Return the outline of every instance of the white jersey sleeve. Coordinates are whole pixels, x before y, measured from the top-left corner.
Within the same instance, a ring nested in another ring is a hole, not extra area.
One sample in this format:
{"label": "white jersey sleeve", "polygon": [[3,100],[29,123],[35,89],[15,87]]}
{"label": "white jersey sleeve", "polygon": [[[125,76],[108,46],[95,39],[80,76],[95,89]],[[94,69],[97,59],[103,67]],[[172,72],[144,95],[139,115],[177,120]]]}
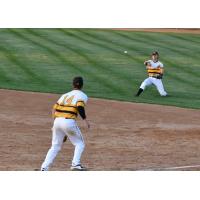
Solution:
{"label": "white jersey sleeve", "polygon": [[79,102],[83,102],[85,107],[86,103],[87,105],[88,98],[86,94],[82,92],[80,92],[77,96],[76,100],[76,104]]}
{"label": "white jersey sleeve", "polygon": [[164,67],[163,63],[159,61],[159,64],[162,69]]}

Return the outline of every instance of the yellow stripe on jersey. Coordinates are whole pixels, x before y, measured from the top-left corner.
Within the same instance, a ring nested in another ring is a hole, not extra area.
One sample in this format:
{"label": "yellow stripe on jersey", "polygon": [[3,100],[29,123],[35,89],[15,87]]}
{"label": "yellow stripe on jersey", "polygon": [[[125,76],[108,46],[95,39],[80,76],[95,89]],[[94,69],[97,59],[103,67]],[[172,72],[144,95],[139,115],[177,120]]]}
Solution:
{"label": "yellow stripe on jersey", "polygon": [[148,69],[148,73],[160,73],[162,71],[159,69]]}
{"label": "yellow stripe on jersey", "polygon": [[55,109],[57,110],[64,111],[70,111],[76,113],[78,112],[76,107],[72,106],[65,106],[57,105]]}
{"label": "yellow stripe on jersey", "polygon": [[53,109],[57,109],[56,108],[58,105],[58,103],[56,103],[55,105],[54,103]]}
{"label": "yellow stripe on jersey", "polygon": [[69,113],[64,113],[58,112],[56,111],[54,115],[54,117],[63,117],[69,119],[76,119],[77,117],[77,115]]}
{"label": "yellow stripe on jersey", "polygon": [[76,119],[78,114],[78,111],[76,106],[70,105],[59,105],[58,103],[53,106],[53,107],[55,110],[54,117],[62,117],[72,119]]}
{"label": "yellow stripe on jersey", "polygon": [[148,75],[151,77],[155,76],[156,74],[160,74],[161,73],[161,69],[159,68],[155,68],[157,69],[147,69]]}
{"label": "yellow stripe on jersey", "polygon": [[84,107],[85,105],[84,101],[78,101],[76,105],[77,107],[80,106]]}

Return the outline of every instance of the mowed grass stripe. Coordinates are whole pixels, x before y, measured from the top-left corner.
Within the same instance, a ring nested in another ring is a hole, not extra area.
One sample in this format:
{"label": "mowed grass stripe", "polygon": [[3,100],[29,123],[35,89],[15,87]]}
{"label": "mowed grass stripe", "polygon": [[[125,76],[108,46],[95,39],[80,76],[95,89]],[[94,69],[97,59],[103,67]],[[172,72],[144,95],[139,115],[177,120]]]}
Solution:
{"label": "mowed grass stripe", "polygon": [[[52,44],[55,45],[64,47],[69,50],[77,54],[82,57],[86,60],[87,60],[89,64],[90,64],[95,67],[86,72],[89,74],[92,78],[93,76],[94,81],[99,79],[105,87],[108,87],[117,92],[120,92],[125,94],[126,92],[123,87],[117,86],[112,81],[105,77],[99,76],[98,76],[104,68],[104,66],[99,63],[99,64],[91,59],[90,57],[85,54],[84,54],[80,51],[74,49],[68,45],[64,45],[55,40],[49,39],[48,37],[44,37],[41,33],[40,35],[40,31],[28,30],[28,32],[36,37],[42,38],[43,40]],[[95,70],[92,69],[96,68],[95,69]],[[84,69],[86,68],[81,68]],[[82,72],[84,71],[83,69]],[[107,72],[109,71],[108,69]],[[65,42],[66,44],[66,41]]]}
{"label": "mowed grass stripe", "polygon": [[183,40],[188,43],[189,46],[185,46],[185,48],[190,48],[190,50],[193,50],[189,47],[191,47],[191,43],[193,43],[193,47],[194,46],[197,48],[199,48],[199,45],[197,44],[200,44],[200,36],[192,34],[192,35],[185,34],[183,35],[179,35],[171,33],[166,33],[166,35],[170,36],[176,39],[180,39],[182,42]]}
{"label": "mowed grass stripe", "polygon": [[[125,49],[128,50],[134,50],[136,54],[137,51],[138,53],[138,48],[131,47],[125,44],[121,43],[120,44],[115,42],[114,43],[112,38],[112,34],[111,30],[109,33],[109,37],[102,37],[95,33],[91,32],[87,32],[83,30],[79,31],[84,34],[84,37],[87,36],[93,39],[94,40],[96,40],[96,44],[97,44],[103,47],[111,50],[112,51],[113,51],[121,56]],[[133,61],[139,64],[143,61],[142,58],[138,57],[133,57],[128,54],[125,55],[125,56],[132,61]],[[111,39],[108,38],[111,37]]]}
{"label": "mowed grass stripe", "polygon": [[[113,74],[116,77],[122,80],[122,78],[124,82],[128,83],[130,78],[133,78],[130,75],[123,71],[122,70],[119,74],[119,70],[114,67],[115,66],[107,67],[107,66],[111,64],[106,62],[106,60],[104,65],[95,61],[92,57],[87,56],[88,61],[98,68],[99,73],[103,73],[101,72]],[[83,41],[87,43],[89,43],[95,46],[100,46],[101,48],[106,49],[112,52],[112,53],[116,53],[115,52],[112,47],[107,47],[106,45],[100,44],[96,42],[93,42],[94,39],[85,39],[84,37],[78,36],[79,32],[76,34],[71,33],[64,31],[66,30],[61,29],[61,30],[65,35],[76,38]],[[120,52],[120,56],[121,56],[124,58],[124,54],[123,57],[122,54],[122,52]]]}
{"label": "mowed grass stripe", "polygon": [[[44,46],[39,44],[39,42],[34,42],[30,37],[29,39],[29,35],[22,35],[23,29],[8,29],[9,33],[12,34],[12,38],[13,36],[19,39],[23,43],[28,43],[32,46],[33,44],[40,52],[41,53],[43,53],[43,51],[41,52],[41,48],[43,50],[49,54],[51,53],[45,49],[44,50]],[[46,91],[50,92],[52,88],[48,86],[51,85],[51,81],[50,80],[46,81],[45,76],[46,78],[45,74],[49,72],[45,70],[47,69],[42,70],[44,69],[40,66],[36,66],[34,67],[39,69],[38,70],[40,77],[42,77],[42,81],[43,81],[39,88],[37,89],[33,89],[36,91],[39,89],[39,91]],[[31,63],[30,63],[26,65],[30,68],[30,66],[33,64]],[[32,86],[34,85],[30,83],[30,88],[34,87]],[[58,59],[56,57],[56,59],[58,63]],[[9,46],[12,48],[12,45]],[[25,62],[25,59],[22,61]],[[72,69],[75,70],[75,69],[76,68]],[[34,75],[33,78],[34,80]],[[46,88],[47,90],[44,89]],[[51,57],[52,59],[52,56]],[[33,61],[34,63],[34,60]]]}
{"label": "mowed grass stripe", "polygon": [[[19,32],[18,32],[15,30],[10,30],[10,32],[11,32],[22,39],[23,40],[25,40],[33,45],[37,46],[41,48],[51,55],[52,56],[58,61],[62,63],[62,64],[66,64],[67,66],[72,68],[78,72],[76,73],[84,72],[84,68],[80,68],[79,66],[75,65],[69,61],[66,57],[64,57],[56,51],[52,47],[48,47],[46,43],[45,42],[45,46],[44,43],[42,43],[38,42],[37,38],[38,36],[35,37],[35,39],[32,37],[30,37],[32,33],[33,36],[33,34],[30,30],[26,29],[23,33]],[[52,46],[52,44],[49,45]]]}
{"label": "mowed grass stripe", "polygon": [[[92,70],[87,71],[85,68],[81,67],[80,69],[78,66],[78,68],[68,60],[65,58],[60,56],[60,54],[53,50],[52,49],[54,48],[48,48],[47,50],[51,49],[52,56],[55,53],[59,58],[63,58],[61,59],[66,63],[71,65],[67,65],[74,68],[77,68],[77,74],[81,74],[80,73],[89,75],[93,80],[94,81],[99,80],[102,84],[103,85],[108,89],[116,90],[116,92],[119,92],[120,90],[120,88],[115,86],[117,85],[115,84],[114,83],[112,87],[112,81],[111,81],[106,78],[102,77],[102,78],[98,76],[98,72],[97,74],[95,70],[95,72],[91,73]],[[47,42],[50,43],[51,46],[55,44],[51,43],[53,41],[50,41],[43,37],[41,33],[41,35],[37,34],[34,34],[33,30],[28,30],[30,29],[26,30],[29,34],[29,38],[32,35],[36,36],[34,37],[39,37],[41,39],[46,40],[46,42],[42,41],[47,45]],[[38,44],[36,41],[34,44],[44,48],[44,45]],[[71,50],[69,46],[66,48]],[[33,42],[33,38],[31,41]]]}
{"label": "mowed grass stripe", "polygon": [[[104,49],[108,50],[116,54],[120,57],[127,58],[134,62],[141,63],[141,59],[137,58],[134,58],[129,55],[129,54],[126,55],[122,52],[124,52],[122,46],[115,44],[111,42],[108,43],[108,40],[104,39],[100,39],[93,36],[92,34],[84,32],[83,30],[79,30],[75,33],[69,32],[70,31],[64,32],[68,35],[71,35],[71,37],[75,37],[86,42],[88,42],[92,44],[103,48]],[[127,74],[122,72],[123,75],[126,76],[127,76]],[[78,33],[80,32],[81,34]]]}
{"label": "mowed grass stripe", "polygon": [[[65,64],[69,67],[73,68],[77,73],[78,74],[82,73],[83,74],[89,74],[91,79],[95,82],[99,77],[98,77],[94,75],[98,75],[97,73],[93,74],[90,73],[90,71],[85,71],[85,68],[82,68],[76,65],[75,65],[69,61],[69,60],[62,56],[56,51],[52,48],[50,48],[45,45],[38,42],[37,43],[37,38],[35,40],[31,37],[30,39],[31,34],[33,35],[32,31],[31,31],[29,29],[23,30],[23,33],[21,33],[22,31],[21,29],[20,32],[14,30],[10,30],[10,32],[16,35],[22,39],[23,40],[25,40],[33,45],[37,46],[43,49],[51,55],[55,57],[56,59]],[[104,85],[106,85],[109,89],[110,85],[110,83],[108,86],[104,81]],[[35,37],[40,37],[41,36],[37,36]],[[28,33],[28,34],[26,33],[27,31]],[[50,44],[51,46],[53,45],[51,44]]]}
{"label": "mowed grass stripe", "polygon": [[7,44],[3,41],[1,43],[0,49],[1,51],[4,55],[9,61],[10,62],[22,70],[29,78],[29,79],[33,81],[36,80],[42,83],[44,83],[44,81],[38,76],[37,75],[35,72],[34,74],[30,68],[29,68],[27,63],[24,63],[24,59],[22,62],[16,55],[15,57],[14,51],[12,47],[13,46],[11,46]]}

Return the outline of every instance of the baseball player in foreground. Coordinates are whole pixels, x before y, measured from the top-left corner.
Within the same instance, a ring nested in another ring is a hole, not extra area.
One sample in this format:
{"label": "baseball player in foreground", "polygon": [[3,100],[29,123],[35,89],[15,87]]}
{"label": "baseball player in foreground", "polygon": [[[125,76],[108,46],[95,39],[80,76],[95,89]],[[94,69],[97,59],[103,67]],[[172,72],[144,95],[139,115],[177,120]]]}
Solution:
{"label": "baseball player in foreground", "polygon": [[151,59],[147,61],[144,62],[144,65],[146,65],[146,67],[148,74],[149,77],[144,80],[141,85],[136,95],[134,96],[139,96],[145,89],[148,86],[152,85],[152,84],[156,86],[157,89],[161,96],[167,96],[167,92],[165,91],[163,86],[162,79],[164,72],[164,67],[162,63],[158,60],[159,58],[159,53],[156,51],[151,54]]}
{"label": "baseball player in foreground", "polygon": [[90,128],[89,122],[87,121],[85,111],[85,106],[88,100],[87,95],[81,91],[83,84],[83,77],[75,77],[73,80],[73,89],[72,91],[62,95],[53,108],[52,113],[54,118],[54,122],[52,130],[52,145],[47,154],[45,160],[42,165],[41,168],[42,171],[47,171],[53,162],[61,148],[64,141],[68,138],[75,147],[74,156],[72,161],[71,170],[78,170],[82,171],[87,169],[81,165],[81,156],[84,150],[85,145],[81,131],[77,125],[76,120],[78,113],[84,121],[87,128]]}

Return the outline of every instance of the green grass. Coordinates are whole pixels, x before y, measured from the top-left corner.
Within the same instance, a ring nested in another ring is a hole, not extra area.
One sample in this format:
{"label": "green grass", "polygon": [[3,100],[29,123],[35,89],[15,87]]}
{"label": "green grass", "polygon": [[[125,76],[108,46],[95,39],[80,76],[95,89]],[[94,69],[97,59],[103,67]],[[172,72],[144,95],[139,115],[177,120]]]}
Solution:
{"label": "green grass", "polygon": [[[199,62],[200,48],[200,35],[189,34],[167,33],[128,32],[118,30],[84,29],[0,29],[0,88],[33,91],[59,93],[63,93],[71,89],[71,81],[74,76],[80,75],[84,77],[85,81],[85,91],[90,97],[94,97],[127,101],[172,105],[181,107],[200,108],[200,94],[199,90],[200,76],[200,66]],[[158,50],[161,55],[160,60],[164,63],[166,72],[163,81],[166,89],[170,96],[165,98],[160,96],[154,87],[150,87],[138,98],[132,97],[137,90],[140,84],[147,76],[143,63],[145,59],[148,59],[149,55],[153,50]],[[128,54],[122,53],[126,50]]]}

